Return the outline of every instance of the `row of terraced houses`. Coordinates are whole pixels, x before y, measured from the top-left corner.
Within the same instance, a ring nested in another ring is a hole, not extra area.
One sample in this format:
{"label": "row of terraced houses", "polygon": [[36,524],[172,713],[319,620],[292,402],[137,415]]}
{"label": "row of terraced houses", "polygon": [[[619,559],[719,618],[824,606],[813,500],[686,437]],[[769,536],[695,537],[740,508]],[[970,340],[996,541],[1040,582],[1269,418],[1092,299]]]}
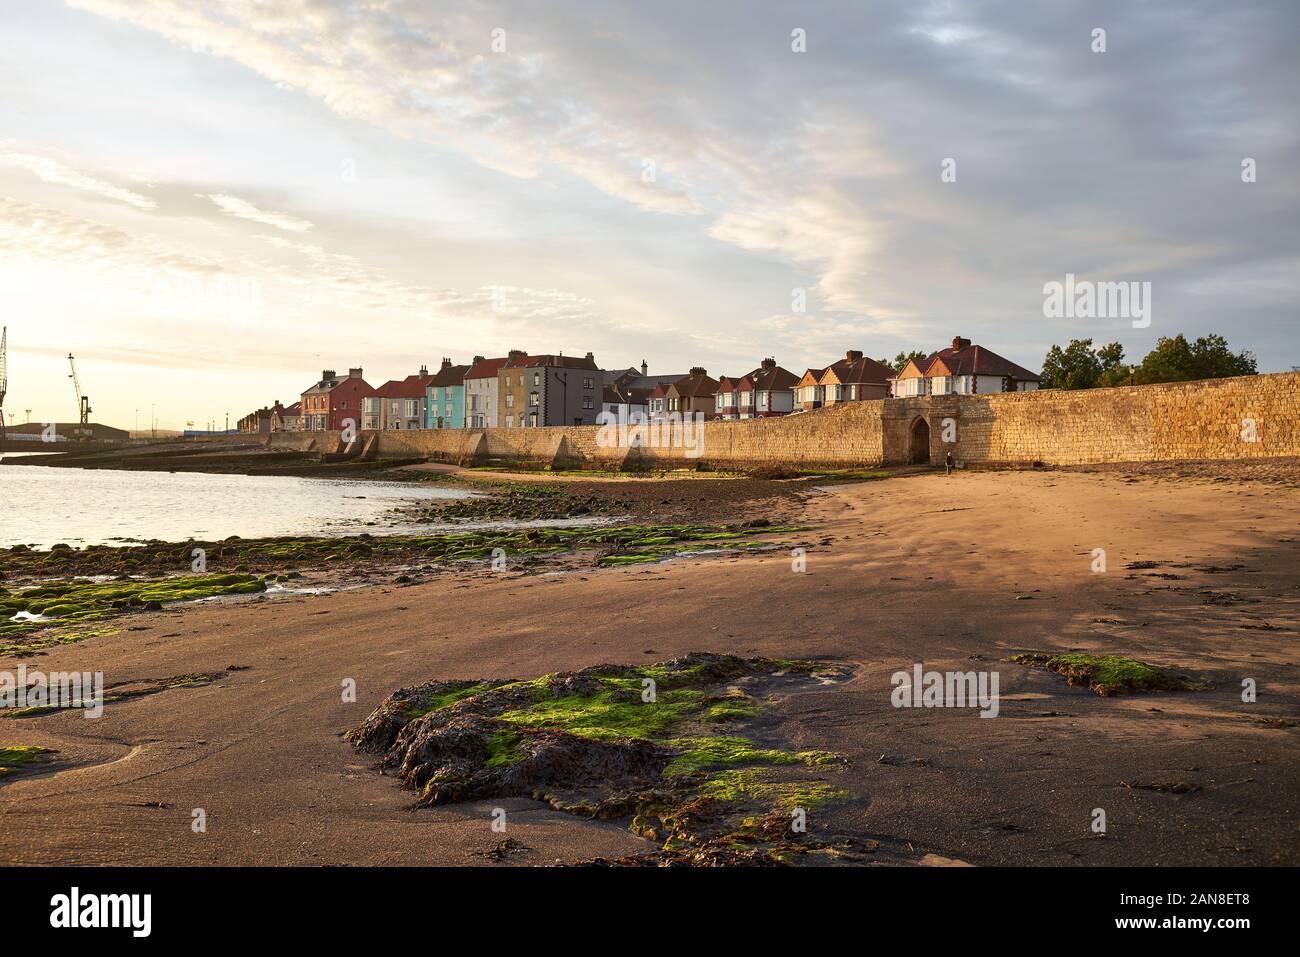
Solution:
{"label": "row of terraced houses", "polygon": [[364,380],[362,368],[351,368],[344,377],[329,369],[289,407],[277,401],[240,419],[241,432],[342,430],[350,425],[364,430],[517,427],[597,424],[602,412],[627,420],[640,416],[653,420],[668,416],[701,414],[707,418],[744,419],[799,414],[845,402],[911,396],[1036,390],[1040,376],[959,336],[948,347],[896,370],[855,350],[822,368],[808,368],[799,376],[766,357],[746,375],[712,377],[700,366],[683,373],[651,375],[646,363],[623,369],[601,369],[590,352],[581,358],[556,354],[532,355],[517,349],[498,359],[478,356],[464,365],[444,357],[436,372],[423,365],[417,373],[373,387]]}

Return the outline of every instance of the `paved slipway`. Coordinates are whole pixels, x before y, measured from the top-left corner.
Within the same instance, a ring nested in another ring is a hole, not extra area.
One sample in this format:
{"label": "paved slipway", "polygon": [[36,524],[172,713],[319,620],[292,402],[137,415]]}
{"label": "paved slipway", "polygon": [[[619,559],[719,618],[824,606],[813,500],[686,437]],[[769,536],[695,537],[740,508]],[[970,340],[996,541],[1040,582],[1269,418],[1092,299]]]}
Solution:
{"label": "paved slipway", "polygon": [[[0,723],[4,743],[59,748],[57,768],[0,785],[0,863],[355,865],[485,864],[500,836],[490,829],[491,803],[505,804],[511,836],[531,850],[508,856],[508,864],[548,864],[651,850],[620,823],[582,821],[523,799],[410,811],[413,795],[339,737],[394,689],[436,677],[529,677],[603,662],[646,663],[693,650],[842,659],[857,666],[850,682],[782,700],[774,733],[785,747],[834,750],[849,760],[834,781],[857,795],[812,824],[878,838],[902,860],[1034,865],[1151,864],[1295,864],[1300,853],[1300,727],[1287,724],[1300,718],[1300,489],[1238,481],[1213,483],[1056,472],[926,474],[822,489],[811,495],[806,520],[819,529],[801,575],[785,553],[675,560],[663,564],[546,576],[512,574],[254,603],[210,604],[123,619],[120,632],[27,660],[28,668],[103,670],[109,682],[245,667],[204,688],[179,688],[109,706],[99,721],[70,712]],[[1216,682],[1209,692],[1103,698],[1007,660],[1016,651],[1075,649],[1127,654]],[[993,669],[1001,673],[1001,715],[990,721],[973,710],[892,708],[890,676],[918,662],[937,670]],[[1100,839],[1089,830],[1094,808],[1105,809],[1109,832]],[[1131,786],[1182,783],[1197,787],[1181,795]],[[1258,681],[1258,703],[1241,702],[1242,677]],[[1106,548],[1108,572],[1092,573],[1092,549]],[[341,702],[344,678],[357,680],[358,703]],[[207,833],[191,831],[193,808],[206,809]]]}

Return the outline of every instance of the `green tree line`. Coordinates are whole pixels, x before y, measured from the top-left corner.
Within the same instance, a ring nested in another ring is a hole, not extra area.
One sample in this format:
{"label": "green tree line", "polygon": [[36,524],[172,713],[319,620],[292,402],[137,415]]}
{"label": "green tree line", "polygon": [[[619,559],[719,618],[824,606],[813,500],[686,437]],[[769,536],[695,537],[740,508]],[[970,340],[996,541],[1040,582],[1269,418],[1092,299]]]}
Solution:
{"label": "green tree line", "polygon": [[1136,365],[1125,363],[1123,347],[1117,341],[1094,349],[1092,339],[1073,339],[1065,348],[1054,344],[1047,354],[1042,368],[1040,388],[1081,389],[1122,385],[1185,381],[1257,374],[1256,357],[1250,351],[1232,352],[1223,336],[1213,334],[1201,337],[1191,343],[1181,334],[1174,337],[1161,337],[1154,348]]}

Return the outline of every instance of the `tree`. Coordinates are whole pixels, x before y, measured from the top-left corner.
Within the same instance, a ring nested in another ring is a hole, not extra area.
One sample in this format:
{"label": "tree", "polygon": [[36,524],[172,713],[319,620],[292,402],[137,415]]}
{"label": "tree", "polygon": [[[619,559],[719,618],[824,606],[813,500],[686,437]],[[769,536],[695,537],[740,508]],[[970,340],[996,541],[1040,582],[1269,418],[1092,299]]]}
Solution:
{"label": "tree", "polygon": [[1133,380],[1140,384],[1183,381],[1257,374],[1257,366],[1254,354],[1245,350],[1233,354],[1224,337],[1216,334],[1201,337],[1190,343],[1180,334],[1172,338],[1164,337],[1158,339],[1155,347],[1134,370]]}
{"label": "tree", "polygon": [[900,351],[892,361],[883,357],[878,360],[881,364],[893,368],[896,372],[901,371],[908,361],[914,359],[919,363],[930,355],[930,353],[915,350],[905,353]]}
{"label": "tree", "polygon": [[1129,374],[1128,368],[1123,365],[1123,349],[1120,343],[1111,343],[1094,350],[1092,346],[1093,339],[1071,340],[1065,349],[1053,344],[1044,361],[1040,388],[1081,389],[1113,384]]}

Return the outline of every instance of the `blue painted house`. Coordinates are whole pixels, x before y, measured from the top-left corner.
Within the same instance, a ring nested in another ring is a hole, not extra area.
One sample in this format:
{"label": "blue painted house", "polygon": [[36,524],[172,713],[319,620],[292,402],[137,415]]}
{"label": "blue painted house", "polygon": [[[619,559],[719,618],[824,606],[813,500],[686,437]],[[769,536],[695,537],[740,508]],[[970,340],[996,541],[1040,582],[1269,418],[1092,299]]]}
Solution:
{"label": "blue painted house", "polygon": [[465,420],[465,400],[464,379],[471,366],[467,365],[453,365],[450,359],[444,357],[440,368],[427,387],[426,418],[425,427],[430,429],[463,428]]}

